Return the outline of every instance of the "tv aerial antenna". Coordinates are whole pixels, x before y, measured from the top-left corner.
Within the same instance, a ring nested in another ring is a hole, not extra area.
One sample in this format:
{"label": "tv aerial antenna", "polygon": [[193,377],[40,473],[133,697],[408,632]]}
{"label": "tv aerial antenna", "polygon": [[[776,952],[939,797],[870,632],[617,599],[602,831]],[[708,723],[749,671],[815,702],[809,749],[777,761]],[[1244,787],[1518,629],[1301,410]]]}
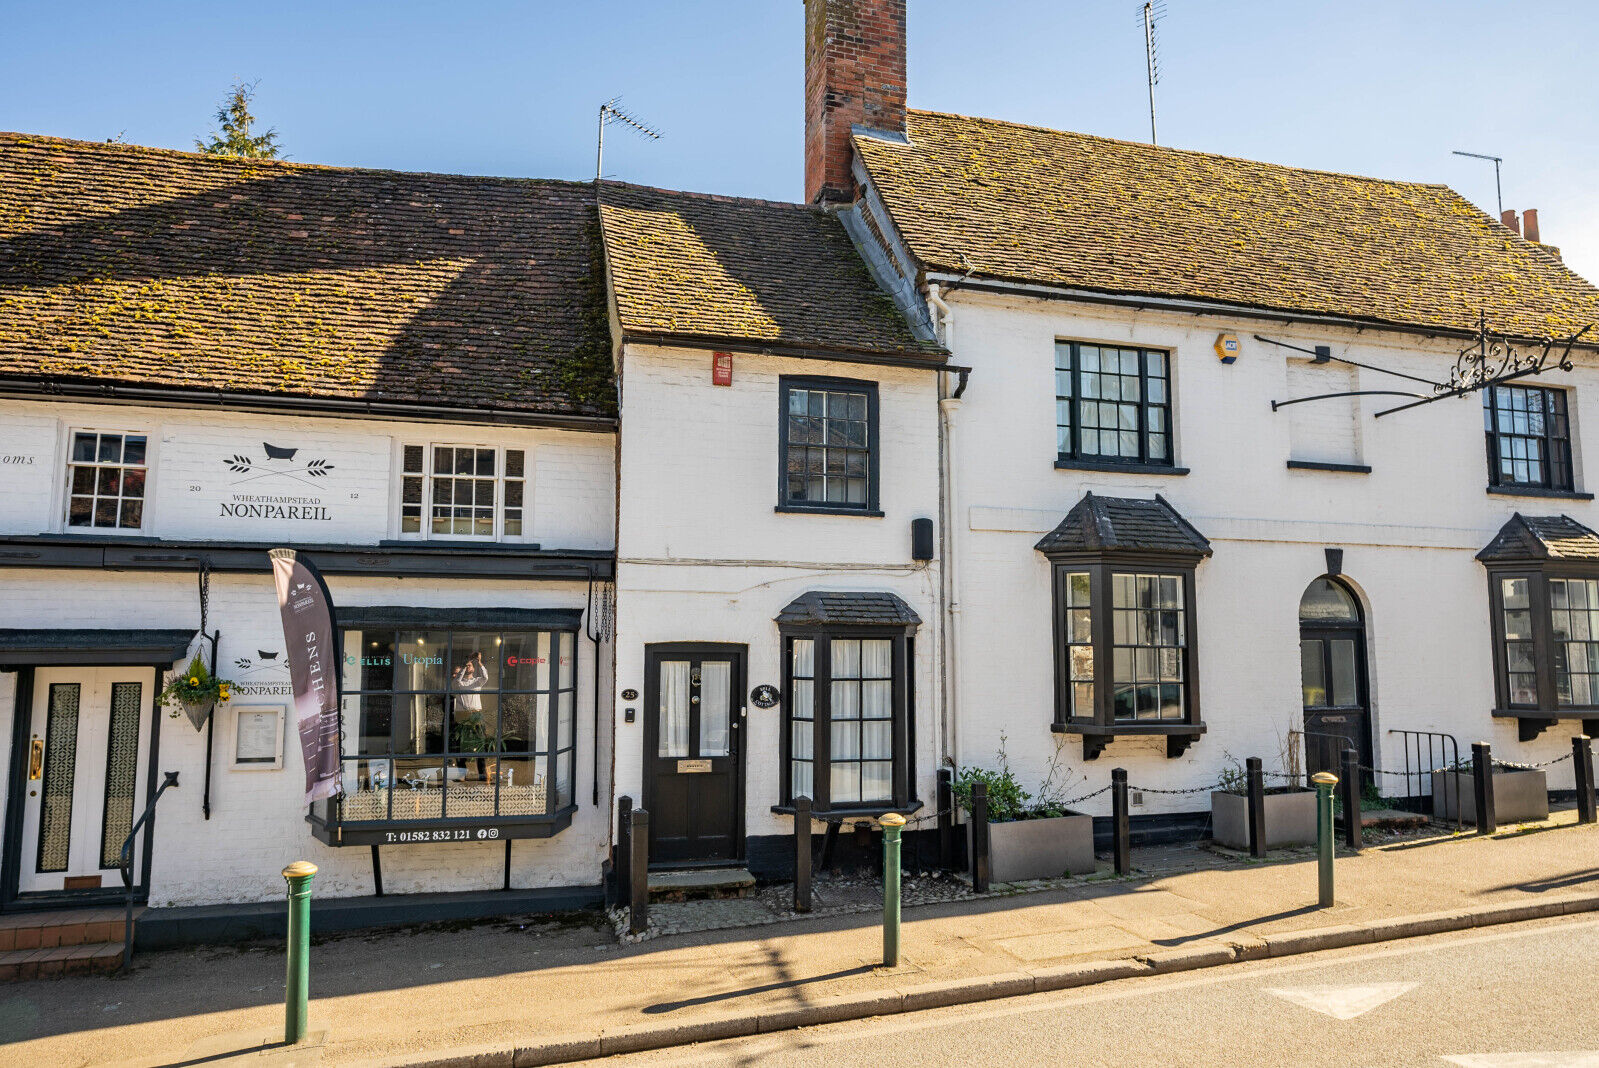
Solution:
{"label": "tv aerial antenna", "polygon": [[1151,136],[1151,145],[1157,144],[1156,126],[1155,87],[1159,82],[1158,41],[1157,25],[1166,12],[1165,0],[1146,0],[1140,7],[1140,19],[1144,29]]}
{"label": "tv aerial antenna", "polygon": [[1457,150],[1451,153],[1460,156],[1474,158],[1493,162],[1494,166],[1496,186],[1496,199],[1499,216],[1503,218],[1503,211],[1502,192],[1500,175],[1501,165],[1503,161],[1502,157],[1491,155]]}
{"label": "tv aerial antenna", "polygon": [[599,110],[598,135],[596,170],[596,182],[601,181],[603,170],[603,158],[606,128],[610,125],[620,123],[632,129],[641,136],[654,140],[660,139],[661,133],[620,107],[621,96],[617,96],[601,104]]}

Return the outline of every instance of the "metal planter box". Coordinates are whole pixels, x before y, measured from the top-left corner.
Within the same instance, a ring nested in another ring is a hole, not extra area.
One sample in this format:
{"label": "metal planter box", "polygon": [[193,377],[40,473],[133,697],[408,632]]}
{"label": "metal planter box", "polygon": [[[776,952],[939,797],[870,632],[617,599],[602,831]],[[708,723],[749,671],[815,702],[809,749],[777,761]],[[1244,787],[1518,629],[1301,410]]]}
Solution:
{"label": "metal planter box", "polygon": [[[1268,849],[1310,844],[1316,842],[1316,793],[1312,790],[1293,790],[1288,792],[1268,793],[1264,796],[1264,835]],[[1214,841],[1226,847],[1244,850],[1249,848],[1248,796],[1225,792],[1213,792],[1211,796],[1212,808],[1212,833]]]}
{"label": "metal planter box", "polygon": [[[1060,817],[989,823],[990,861],[990,878],[995,884],[1058,877],[1064,874],[1089,874],[1096,870],[1093,836],[1093,819],[1090,815],[1071,814]],[[971,856],[971,833],[973,825],[968,814],[967,825],[968,856]]]}
{"label": "metal planter box", "polygon": [[[1509,823],[1538,821],[1548,818],[1549,808],[1546,773],[1536,769],[1496,769],[1493,774],[1494,811],[1497,822]],[[1475,823],[1477,817],[1472,773],[1434,770],[1432,780],[1432,792],[1435,818],[1455,821],[1457,800],[1460,809],[1459,818],[1464,823]],[[1445,776],[1451,777],[1446,788]]]}

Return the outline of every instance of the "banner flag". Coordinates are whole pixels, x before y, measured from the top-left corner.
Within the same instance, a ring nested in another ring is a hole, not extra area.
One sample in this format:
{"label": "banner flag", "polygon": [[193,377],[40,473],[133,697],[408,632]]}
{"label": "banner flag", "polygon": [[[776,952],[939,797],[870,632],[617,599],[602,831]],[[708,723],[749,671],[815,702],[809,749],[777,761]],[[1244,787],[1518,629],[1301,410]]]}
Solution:
{"label": "banner flag", "polygon": [[269,551],[281,615],[306,777],[306,804],[341,793],[339,694],[340,661],[332,600],[321,576],[313,564],[291,549],[277,548]]}

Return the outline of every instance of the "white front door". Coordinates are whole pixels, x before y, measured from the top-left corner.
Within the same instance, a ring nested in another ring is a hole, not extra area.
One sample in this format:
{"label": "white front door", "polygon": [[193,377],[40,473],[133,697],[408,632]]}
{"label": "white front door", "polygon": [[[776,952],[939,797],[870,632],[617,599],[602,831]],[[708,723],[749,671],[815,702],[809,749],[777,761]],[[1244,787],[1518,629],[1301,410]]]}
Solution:
{"label": "white front door", "polygon": [[[36,669],[24,786],[24,812],[19,891],[25,893],[122,886],[118,866],[121,847],[143,805],[153,672],[146,668],[72,668]],[[138,853],[135,849],[133,879],[139,880]]]}

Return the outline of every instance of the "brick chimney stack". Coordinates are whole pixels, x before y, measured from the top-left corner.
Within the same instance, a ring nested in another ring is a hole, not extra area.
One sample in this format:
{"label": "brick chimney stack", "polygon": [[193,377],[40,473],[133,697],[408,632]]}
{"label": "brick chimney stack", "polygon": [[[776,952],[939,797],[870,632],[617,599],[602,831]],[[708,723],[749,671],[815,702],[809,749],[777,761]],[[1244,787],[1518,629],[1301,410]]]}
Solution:
{"label": "brick chimney stack", "polygon": [[851,126],[856,124],[904,136],[906,126],[906,0],[805,0],[806,28],[805,52],[806,72],[805,192],[810,203],[846,203],[853,200]]}

